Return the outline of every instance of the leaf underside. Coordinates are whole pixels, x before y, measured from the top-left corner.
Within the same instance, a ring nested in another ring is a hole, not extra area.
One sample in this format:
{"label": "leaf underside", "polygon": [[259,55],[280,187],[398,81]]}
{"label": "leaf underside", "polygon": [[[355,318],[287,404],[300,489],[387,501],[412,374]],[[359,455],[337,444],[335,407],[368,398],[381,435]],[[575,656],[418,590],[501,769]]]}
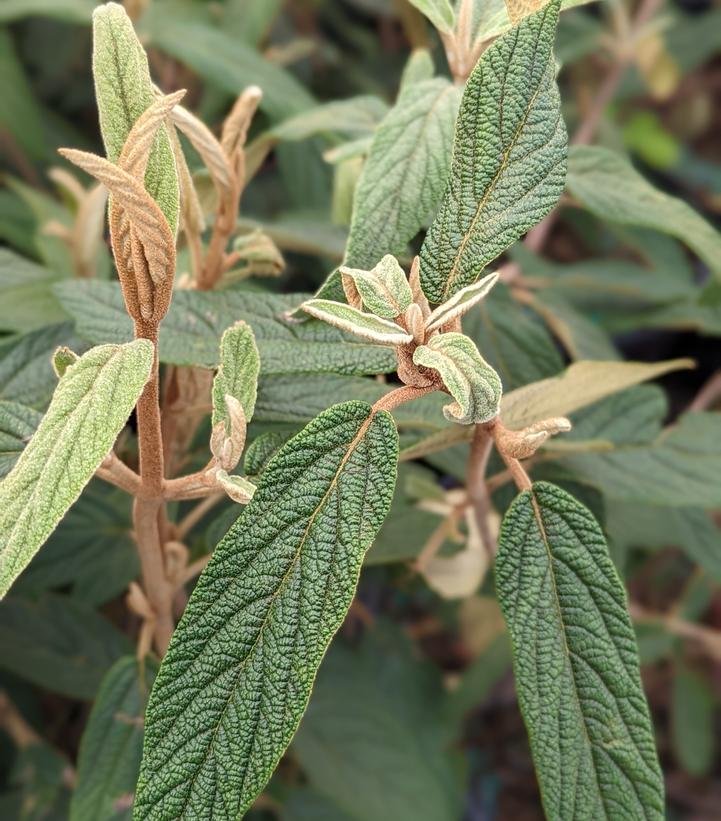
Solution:
{"label": "leaf underside", "polygon": [[328,645],[350,606],[363,557],[388,511],[395,486],[398,441],[392,418],[384,412],[373,414],[368,403],[347,402],[324,412],[280,450],[266,469],[254,498],[216,549],[214,556],[199,580],[155,682],[147,715],[144,755],[135,806],[135,821],[186,818],[236,821],[251,804],[268,779],[294,733],[307,704],[315,674]]}
{"label": "leaf underside", "polygon": [[642,687],[634,632],[628,617],[625,593],[612,562],[601,530],[589,510],[560,488],[542,481],[517,497],[504,518],[496,569],[497,594],[511,635],[518,698],[527,727],[547,817],[553,819],[663,819],[664,793],[649,713]]}
{"label": "leaf underside", "polygon": [[559,5],[556,0],[537,13],[530,16],[490,46],[468,79],[458,116],[449,182],[438,213],[421,248],[421,281],[424,292],[431,302],[442,302],[474,281],[486,266],[548,213],[561,196],[565,181],[567,136],[556,82],[553,48]]}

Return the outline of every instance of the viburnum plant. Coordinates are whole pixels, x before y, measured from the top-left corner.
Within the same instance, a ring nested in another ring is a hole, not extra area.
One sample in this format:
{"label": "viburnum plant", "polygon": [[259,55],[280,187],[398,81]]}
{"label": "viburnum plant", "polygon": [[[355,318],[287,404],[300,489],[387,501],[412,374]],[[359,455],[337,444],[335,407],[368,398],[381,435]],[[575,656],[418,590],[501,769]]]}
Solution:
{"label": "viburnum plant", "polygon": [[[107,189],[110,238],[126,317],[115,295],[106,307],[132,341],[116,340],[102,316],[83,315],[82,302],[94,289],[65,289],[63,303],[92,340],[107,332],[116,344],[100,344],[79,355],[61,346],[52,359],[59,382],[44,416],[23,419],[33,435],[0,486],[0,594],[6,594],[95,475],[133,497],[132,526],[141,578],[128,584],[126,606],[140,621],[136,658],[119,661],[104,683],[83,740],[71,819],[102,819],[128,789],[127,777],[110,774],[99,788],[92,769],[102,759],[107,723],[134,682],[153,683],[145,715],[143,753],[133,803],[135,820],[239,819],[261,794],[298,728],[325,652],[351,607],[363,561],[393,503],[399,464],[470,443],[465,483],[424,503],[442,519],[414,565],[438,594],[452,599],[476,592],[493,561],[497,595],[511,638],[517,692],[528,734],[548,818],[663,818],[664,792],[626,597],[599,524],[587,507],[555,483],[532,480],[528,468],[555,436],[572,430],[567,415],[686,363],[579,362],[557,376],[504,393],[502,379],[463,328],[464,317],[482,303],[490,314],[499,273],[486,268],[549,214],[565,190],[568,149],[552,51],[561,2],[512,4],[511,29],[475,40],[468,2],[457,13],[443,0],[414,0],[440,32],[455,82],[436,76],[426,54],[411,58],[397,100],[368,144],[355,191],[346,257],[313,298],[228,287],[251,274],[274,273],[280,254],[265,234],[236,235],[242,190],[274,143],[303,125],[288,123],[248,144],[248,132],[262,93],[252,85],[239,96],[217,137],[182,104],[183,91],[163,95],[151,80],[146,55],[122,6],[108,2],[94,14],[94,77],[106,157],[68,148],[61,155],[102,185],[80,193],[102,207]],[[298,432],[249,429],[261,398],[272,420],[274,381],[290,374],[312,395],[314,375],[379,376],[320,412]],[[243,508],[211,555],[192,555],[185,539],[213,506],[227,496]],[[213,187],[214,216],[208,236],[197,183],[184,158],[189,144],[202,161]],[[179,351],[179,333],[200,318],[221,335],[218,350]],[[417,127],[435,130],[428,156],[409,173],[403,144]],[[498,528],[491,492],[513,482],[518,492]],[[425,239],[405,272],[406,246],[425,227]],[[206,452],[197,469],[182,473],[196,458],[200,439]],[[451,555],[441,549],[449,537],[462,545]],[[177,276],[179,242],[188,271]],[[197,504],[179,517],[180,501]],[[78,234],[65,234],[78,255]],[[135,430],[122,432],[134,411]],[[499,472],[486,475],[494,458]]]}

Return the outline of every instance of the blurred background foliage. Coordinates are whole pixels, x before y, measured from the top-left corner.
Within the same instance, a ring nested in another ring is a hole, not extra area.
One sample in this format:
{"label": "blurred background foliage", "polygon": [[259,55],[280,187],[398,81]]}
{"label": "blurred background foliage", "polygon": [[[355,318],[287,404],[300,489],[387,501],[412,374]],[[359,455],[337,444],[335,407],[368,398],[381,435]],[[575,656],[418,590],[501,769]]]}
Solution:
{"label": "blurred background foliage", "polygon": [[[438,597],[409,565],[438,525],[438,505],[453,504],[444,493],[463,480],[464,455],[453,449],[401,470],[393,513],[369,555],[357,602],[319,675],[311,706],[291,750],[252,817],[344,821],[540,818],[541,811],[530,756],[513,689],[509,651],[489,576],[478,593],[459,602]],[[393,104],[412,50],[428,49],[438,73],[448,74],[443,48],[427,20],[406,0],[137,0],[125,3],[149,52],[152,72],[163,92],[188,88],[185,104],[212,126],[219,124],[240,89],[257,83],[265,94],[248,140],[256,171],[243,196],[240,219],[245,265],[224,286],[291,292],[313,291],[343,257],[355,184],[375,128]],[[571,359],[631,359],[652,361],[690,355],[699,365],[619,395],[576,418],[576,440],[607,438],[639,451],[684,409],[718,406],[721,359],[721,290],[710,274],[721,269],[718,235],[680,209],[660,210],[631,167],[585,167],[577,154],[564,202],[540,242],[513,247],[505,264],[520,266],[526,288],[502,287],[463,326],[499,371],[508,390],[556,373]],[[87,347],[57,284],[70,278],[114,278],[110,256],[96,229],[104,204],[80,211],[77,178],[55,152],[63,144],[102,153],[91,73],[91,0],[0,0],[0,241],[0,420],[21,402],[31,432],[54,387],[48,354],[59,344]],[[81,734],[100,683],[112,663],[133,650],[127,635],[137,628],[122,606],[122,594],[137,573],[126,496],[97,483],[81,498],[0,610],[0,818],[67,819]],[[617,464],[586,452],[534,470],[534,477],[566,482],[605,524],[614,557],[630,590],[669,798],[669,818],[718,819],[721,802],[721,753],[717,745],[721,688],[721,541],[717,519],[701,503],[669,508],[650,491],[632,506],[616,487],[620,470],[630,487],[665,469],[669,456]],[[641,4],[603,0],[564,12],[556,41],[563,103],[570,134],[623,153],[653,186],[687,202],[711,224],[721,225],[721,5],[713,0],[642,0]],[[256,433],[290,429],[335,400],[333,377],[317,377],[317,391],[259,397],[272,410]],[[709,481],[721,482],[718,430],[689,422],[700,457],[709,459]],[[210,551],[236,513],[230,504],[192,536],[196,553]],[[136,749],[143,704],[127,695],[130,729],[117,749]],[[18,450],[4,427],[0,432],[0,474],[7,472]],[[478,0],[483,25],[505,15],[499,0]],[[199,160],[188,150],[200,195],[211,194]],[[129,800],[119,800],[108,818],[129,817]],[[508,503],[508,488],[497,494],[499,510]],[[614,201],[630,197],[630,216]],[[179,277],[189,260],[181,247]]]}

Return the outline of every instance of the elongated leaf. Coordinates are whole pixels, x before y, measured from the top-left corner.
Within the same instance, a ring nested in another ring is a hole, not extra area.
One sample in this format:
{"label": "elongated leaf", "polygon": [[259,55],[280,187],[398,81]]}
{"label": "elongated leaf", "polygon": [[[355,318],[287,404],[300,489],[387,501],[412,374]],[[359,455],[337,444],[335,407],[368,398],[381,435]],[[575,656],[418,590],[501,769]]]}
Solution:
{"label": "elongated leaf", "polygon": [[397,255],[403,252],[407,243],[434,214],[446,183],[450,161],[450,148],[452,131],[459,100],[459,90],[445,79],[437,78],[412,84],[403,90],[396,104],[378,127],[356,189],[345,263],[353,268],[370,269],[385,254]]}
{"label": "elongated leaf", "polygon": [[312,299],[302,304],[302,309],[309,314],[331,325],[376,343],[392,346],[410,343],[413,338],[403,327],[390,320],[384,319],[373,314],[363,312],[346,304],[323,299]]}
{"label": "elongated leaf", "polygon": [[387,105],[376,96],[364,95],[344,100],[329,102],[302,112],[274,126],[267,137],[260,136],[261,141],[268,137],[277,140],[296,141],[303,140],[324,132],[356,136],[373,133],[379,122],[387,112]]}
{"label": "elongated leaf", "polygon": [[90,351],[69,367],[59,384],[49,408],[31,441],[12,470],[0,485],[0,596],[4,595],[77,498],[111,448],[134,406],[150,374],[153,361],[153,346],[146,340],[139,340],[123,346],[101,346]]}
{"label": "elongated leaf", "polygon": [[599,218],[613,222],[647,227],[672,235],[688,245],[709,267],[717,276],[721,278],[721,234],[686,203],[655,188],[637,172],[626,158],[608,149],[597,146],[576,146],[569,152],[568,188],[573,197]]}
{"label": "elongated leaf", "polygon": [[340,270],[344,289],[350,303],[355,304],[351,296],[355,296],[370,312],[387,319],[394,319],[404,313],[413,300],[411,289],[405,273],[396,259],[391,255],[385,255],[371,271],[366,271],[343,266]]}
{"label": "elongated leaf", "polygon": [[[295,309],[308,296],[304,294],[283,295],[229,291],[215,293],[181,290],[174,294],[170,309],[160,329],[160,360],[172,364],[214,367],[218,365],[220,340],[224,331],[238,320],[246,321],[253,329],[260,356],[262,374],[317,373],[377,374],[394,370],[396,365],[395,353],[379,345],[371,345],[319,321],[289,322],[284,319],[284,314]],[[119,287],[112,283],[67,281],[55,287],[63,307],[76,321],[79,334],[92,342],[124,342],[132,338],[132,324],[124,309]],[[2,360],[0,360],[0,395],[2,391]]]}
{"label": "elongated leaf", "polygon": [[[112,162],[117,162],[126,139],[134,123],[156,99],[149,71],[147,58],[124,8],[116,3],[108,3],[98,7],[93,14],[93,69],[101,129],[108,159]],[[174,157],[164,125],[157,134],[149,159],[145,179],[146,189],[158,204],[173,232],[177,230],[179,211],[179,189]]]}
{"label": "elongated leaf", "polygon": [[100,688],[82,738],[78,759],[77,781],[71,802],[70,821],[120,821],[131,817],[132,800],[142,755],[143,733],[143,720],[148,696],[158,669],[157,662],[148,657],[141,664],[134,657],[129,656],[121,659],[109,670]]}
{"label": "elongated leaf", "polygon": [[144,754],[135,807],[135,819],[167,819],[189,814],[198,819],[238,819],[264,786],[295,731],[306,706],[315,674],[327,647],[351,603],[363,557],[389,509],[396,477],[397,435],[390,416],[358,401],[329,408],[281,449],[264,472],[254,498],[220,544],[195,589],[159,673],[148,708]]}
{"label": "elongated leaf", "polygon": [[714,727],[716,704],[713,691],[706,680],[700,675],[682,664],[678,664],[675,672],[671,697],[671,730],[674,752],[683,769],[693,776],[701,777],[707,774],[713,762],[715,750],[715,736]]}
{"label": "elongated leaf", "polygon": [[42,416],[37,410],[18,403],[0,400],[0,478],[4,477],[14,465],[39,424]]}
{"label": "elongated leaf", "polygon": [[498,280],[498,273],[490,273],[478,282],[464,288],[446,302],[436,308],[426,320],[426,327],[428,331],[441,328],[446,323],[456,318],[462,317],[487,295]]}
{"label": "elongated leaf", "polygon": [[505,514],[495,572],[499,599],[511,636],[518,698],[527,727],[547,818],[558,819],[664,818],[664,792],[649,713],[641,685],[638,656],[622,584],[611,561],[602,532],[590,512],[562,489],[547,483],[535,483],[532,490],[520,494]]}
{"label": "elongated leaf", "polygon": [[475,281],[483,268],[536,223],[557,203],[564,186],[567,137],[555,77],[555,63],[552,51],[559,8],[559,0],[553,0],[546,8],[528,17],[489,47],[467,81],[457,123],[450,177],[438,215],[431,226],[421,250],[421,282],[427,297],[434,302],[443,302],[459,290]]}
{"label": "elongated leaf", "polygon": [[229,395],[241,403],[246,423],[250,421],[254,411],[257,393],[257,384],[260,365],[260,359],[251,328],[247,323],[240,321],[224,332],[221,339],[220,354],[220,366],[213,383],[213,425],[224,421],[228,434],[231,430],[224,396]]}
{"label": "elongated leaf", "polygon": [[47,690],[73,698],[92,699],[107,671],[118,658],[132,652],[132,645],[128,638],[103,617],[87,606],[67,596],[47,594],[37,600],[9,597],[0,603],[0,668],[8,671]]}

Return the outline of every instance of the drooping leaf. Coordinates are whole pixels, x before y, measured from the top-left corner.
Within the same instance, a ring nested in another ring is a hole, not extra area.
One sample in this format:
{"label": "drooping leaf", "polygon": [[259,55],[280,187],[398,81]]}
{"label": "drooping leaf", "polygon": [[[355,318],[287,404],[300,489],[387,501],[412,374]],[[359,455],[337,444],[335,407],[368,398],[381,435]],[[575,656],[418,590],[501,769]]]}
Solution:
{"label": "drooping leaf", "polygon": [[549,483],[535,483],[532,489],[519,495],[504,518],[496,567],[498,597],[512,638],[517,693],[529,736],[546,815],[553,819],[629,817],[651,819],[664,819],[664,792],[650,717],[641,684],[638,655],[623,588],[608,553],[603,533],[590,512],[566,492]]}
{"label": "drooping leaf", "polygon": [[[306,294],[283,295],[235,291],[211,292],[180,290],[174,293],[170,309],[161,326],[159,344],[161,361],[172,364],[214,367],[218,365],[220,339],[226,329],[240,319],[247,322],[253,330],[260,356],[262,374],[319,373],[374,374],[392,371],[396,366],[395,353],[382,346],[368,344],[320,321],[289,322],[283,317],[307,298]],[[124,342],[132,338],[132,324],[124,309],[119,287],[113,283],[68,281],[54,287],[66,311],[76,320],[78,334],[97,344],[104,342]],[[0,360],[0,395],[2,391],[2,360]]]}
{"label": "drooping leaf", "polygon": [[311,299],[302,304],[302,310],[314,317],[342,330],[351,333],[376,344],[395,346],[409,343],[414,339],[403,327],[394,322],[369,313],[363,312],[346,304],[324,299]]}
{"label": "drooping leaf", "polygon": [[488,48],[467,81],[457,123],[449,181],[438,213],[421,248],[421,284],[431,302],[443,302],[459,290],[475,281],[486,265],[545,216],[557,202],[564,187],[567,137],[555,77],[555,63],[552,51],[560,2],[553,0],[544,9],[528,17]]}
{"label": "drooping leaf", "polygon": [[223,333],[220,346],[220,366],[213,383],[213,425],[223,422],[226,426],[226,430],[230,433],[230,422],[227,411],[225,398],[228,394],[238,401],[242,407],[246,424],[252,417],[255,407],[260,360],[252,330],[246,322],[239,321]]}
{"label": "drooping leaf", "polygon": [[159,665],[150,656],[140,662],[134,657],[128,656],[118,660],[106,675],[98,693],[82,737],[78,758],[77,778],[70,809],[69,821],[130,821],[133,796],[142,754],[144,713],[147,701]]}
{"label": "drooping leaf", "polygon": [[0,485],[0,596],[4,595],[77,498],[111,448],[118,434],[125,424],[150,374],[153,361],[153,345],[145,339],[121,346],[102,346],[92,349],[68,369],[59,383],[50,406],[33,437],[16,464]]}
{"label": "drooping leaf", "polygon": [[352,268],[369,269],[377,263],[384,254],[398,255],[404,251],[406,245],[434,214],[446,183],[450,161],[450,148],[452,131],[459,100],[459,89],[444,79],[437,78],[412,84],[404,88],[397,102],[378,127],[356,189],[350,233],[344,263]]}
{"label": "drooping leaf", "polygon": [[313,787],[352,819],[375,821],[379,819],[445,821],[462,817],[452,758],[446,745],[446,731],[440,716],[442,689],[435,669],[415,657],[411,643],[396,630],[381,622],[370,631],[355,651],[339,642],[333,646],[318,676],[308,710],[292,747]]}
{"label": "drooping leaf", "polygon": [[448,420],[465,425],[487,422],[499,414],[502,389],[500,379],[493,369],[481,356],[472,340],[461,333],[445,333],[433,337],[424,345],[420,346],[414,351],[413,360],[415,364],[434,369],[439,373],[455,402],[444,407],[444,414]]}
{"label": "drooping leaf", "polygon": [[688,245],[709,267],[717,276],[721,277],[721,234],[686,203],[655,188],[637,172],[626,158],[608,149],[598,146],[576,146],[569,152],[568,188],[573,197],[600,219],[650,228],[672,235]]}
{"label": "drooping leaf", "polygon": [[[108,158],[113,163],[117,162],[126,139],[134,123],[155,100],[155,96],[146,55],[136,35],[131,21],[122,5],[115,3],[109,3],[97,7],[93,14],[93,70],[101,130]],[[145,179],[146,189],[158,204],[174,233],[177,229],[179,212],[179,189],[174,157],[165,125],[158,132],[149,157]]]}
{"label": "drooping leaf", "polygon": [[38,426],[42,417],[41,413],[34,409],[16,402],[0,400],[0,479],[10,471]]}
{"label": "drooping leaf", "polygon": [[173,818],[189,812],[198,818],[239,818],[264,786],[295,731],[306,706],[315,674],[327,647],[349,608],[363,558],[390,506],[396,476],[397,436],[391,417],[361,402],[350,402],[325,411],[277,453],[264,472],[254,498],[217,548],[197,585],[168,651],[153,689],[147,715],[144,754],[135,806],[135,819]]}
{"label": "drooping leaf", "polygon": [[73,698],[92,699],[106,672],[119,657],[132,652],[132,645],[129,639],[102,616],[87,606],[67,596],[47,594],[36,600],[9,597],[0,603],[0,667],[47,690]]}

